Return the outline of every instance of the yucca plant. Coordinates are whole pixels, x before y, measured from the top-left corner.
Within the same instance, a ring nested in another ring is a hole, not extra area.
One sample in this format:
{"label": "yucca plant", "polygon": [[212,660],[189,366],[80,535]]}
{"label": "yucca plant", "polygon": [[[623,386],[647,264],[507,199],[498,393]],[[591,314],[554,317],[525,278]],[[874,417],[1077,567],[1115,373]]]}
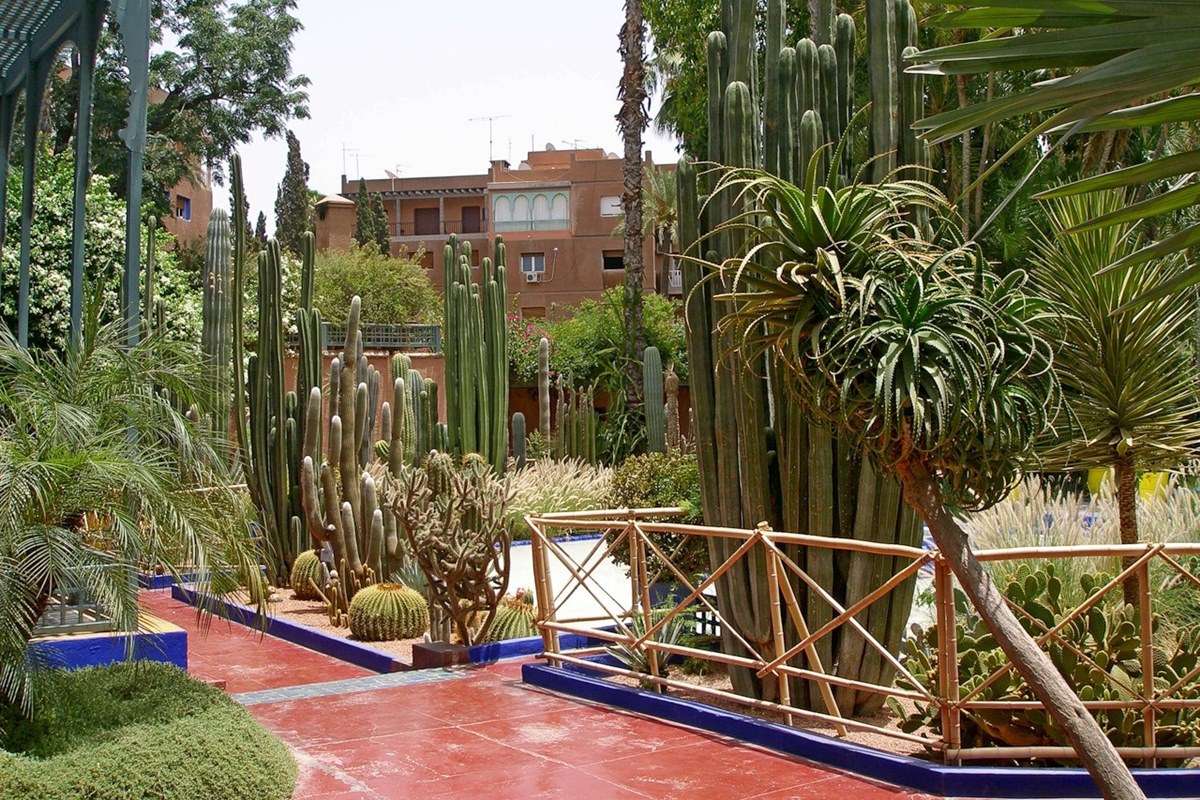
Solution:
{"label": "yucca plant", "polygon": [[[1028,90],[927,117],[916,124],[932,142],[942,142],[986,124],[1029,114],[1043,114],[1043,119],[978,178],[983,180],[1017,150],[1049,135],[1060,144],[1073,134],[1109,133],[1195,122],[1200,115],[1200,3],[1196,0],[1104,0],[976,0],[949,4],[956,9],[936,16],[928,22],[937,27],[981,30],[980,40],[935,48],[913,55],[911,72],[950,76],[1024,70],[1041,77]],[[1127,223],[1196,205],[1200,191],[1190,177],[1200,168],[1200,149],[1158,155],[1143,163],[1080,179],[1038,195],[1043,200],[1106,189],[1170,182],[1165,191],[1116,210],[1093,216],[1087,227]],[[1134,266],[1200,244],[1200,224],[1192,224],[1162,240],[1148,243],[1113,262],[1114,267]],[[1200,280],[1200,270],[1189,268],[1153,291],[1163,295]]]}
{"label": "yucca plant", "polygon": [[123,633],[138,630],[137,586],[133,573],[142,564],[161,564],[176,577],[185,565],[197,574],[202,597],[235,589],[237,574],[257,574],[258,561],[247,531],[246,506],[229,478],[223,437],[189,418],[182,408],[210,409],[212,398],[203,380],[203,359],[195,348],[153,333],[126,349],[124,324],[100,325],[96,303],[91,304],[80,338],[59,351],[20,348],[8,332],[0,329],[0,700],[29,714],[36,709],[36,666],[25,652],[35,626],[53,593],[76,588],[95,598]]}
{"label": "yucca plant", "polygon": [[[831,178],[819,187],[810,170],[805,188],[762,172],[726,171],[718,189],[737,193],[744,211],[716,230],[732,240],[732,257],[714,268],[728,288],[723,299],[737,307],[721,324],[736,327],[741,349],[767,347],[786,365],[780,376],[800,414],[827,425],[882,472],[894,474],[901,481],[906,502],[922,516],[942,555],[1001,648],[1057,722],[1107,797],[1140,797],[1127,766],[1047,656],[1022,627],[979,562],[950,508],[985,508],[1008,495],[1033,457],[1033,441],[1051,424],[1060,402],[1060,389],[1052,368],[1052,347],[1037,332],[1047,304],[1027,291],[1027,277],[1019,271],[999,279],[972,246],[961,245],[938,228],[954,219],[946,200],[931,187],[884,179],[874,187],[837,187]],[[922,204],[931,213],[935,235],[922,237],[903,209]],[[854,227],[838,225],[851,215],[862,222]]]}
{"label": "yucca plant", "polygon": [[[1139,542],[1137,471],[1172,469],[1192,458],[1200,444],[1200,399],[1197,395],[1197,371],[1190,345],[1195,313],[1192,305],[1167,296],[1130,306],[1132,300],[1182,274],[1188,265],[1181,254],[1148,260],[1117,273],[1103,268],[1138,250],[1141,241],[1134,223],[1125,222],[1099,227],[1085,224],[1091,219],[1109,217],[1129,206],[1129,194],[1119,189],[1076,196],[1057,198],[1046,203],[1048,225],[1037,236],[1031,273],[1037,290],[1054,304],[1055,315],[1043,319],[1046,338],[1058,342],[1054,365],[1070,412],[1044,437],[1040,447],[1047,469],[1060,470],[1112,466],[1115,472],[1122,544]],[[1135,579],[1124,582],[1125,601],[1136,604],[1139,595]]]}

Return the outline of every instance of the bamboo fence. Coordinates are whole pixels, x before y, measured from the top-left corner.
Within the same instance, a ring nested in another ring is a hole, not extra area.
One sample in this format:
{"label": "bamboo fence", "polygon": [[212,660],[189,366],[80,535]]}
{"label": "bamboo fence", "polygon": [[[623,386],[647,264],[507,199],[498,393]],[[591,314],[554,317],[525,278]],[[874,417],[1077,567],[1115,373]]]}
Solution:
{"label": "bamboo fence", "polygon": [[[749,707],[782,713],[789,725],[800,719],[830,726],[842,737],[852,730],[874,733],[927,748],[948,763],[981,760],[1032,759],[1071,760],[1076,755],[1070,747],[962,747],[962,714],[985,709],[1022,710],[1042,707],[1038,700],[981,700],[979,695],[1014,668],[1007,662],[964,694],[959,685],[953,574],[937,550],[857,540],[754,529],[701,526],[661,521],[682,512],[678,507],[554,513],[526,518],[532,537],[537,626],[545,647],[542,655],[550,664],[580,666],[610,674],[634,678],[657,689],[672,688]],[[1153,594],[1148,576],[1152,561],[1163,562],[1200,590],[1200,579],[1180,563],[1179,556],[1200,555],[1200,543],[1031,547],[976,552],[980,561],[1114,557],[1128,560],[1121,571],[1050,627],[1033,619],[1039,646],[1059,645],[1094,665],[1092,658],[1063,636],[1062,630],[1130,578],[1139,582],[1138,623],[1143,674],[1153,674]],[[872,605],[898,588],[927,564],[932,566],[938,653],[938,686],[925,686],[857,620]],[[758,547],[766,573],[772,637],[762,653],[749,643],[704,592]],[[848,551],[893,558],[899,567],[878,587],[847,607],[842,605],[781,548],[785,545]],[[1199,664],[1172,686],[1161,689],[1148,680],[1140,687],[1125,687],[1128,699],[1083,701],[1091,712],[1130,708],[1142,712],[1145,746],[1117,748],[1124,758],[1153,766],[1157,759],[1200,758],[1200,747],[1157,747],[1155,716],[1165,709],[1200,709],[1200,699],[1181,697],[1179,692],[1200,677]],[[845,717],[835,701],[834,686],[935,706],[940,712],[941,734],[927,729],[911,734],[876,722]],[[883,685],[831,675],[813,645],[842,626],[849,626],[896,671],[893,685]],[[708,662],[753,670],[761,678],[773,676],[779,689],[776,702],[666,677],[660,667],[659,655],[688,657]],[[656,640],[656,633],[698,604],[745,649],[746,655],[734,655]],[[673,559],[689,538],[723,538],[741,542],[725,561],[696,583],[676,566]],[[645,656],[648,674],[589,659],[607,651],[605,646],[562,649],[559,636],[573,634],[628,648]],[[622,548],[629,558],[630,588],[628,601],[616,598],[593,578],[597,566]],[[833,618],[811,631],[792,582],[805,585],[833,609]],[[593,530],[606,534],[577,562],[555,540],[554,531]],[[665,576],[687,593],[669,609],[651,609],[651,586]],[[792,705],[788,678],[798,679],[817,689],[824,711]],[[579,589],[591,596],[603,614],[563,618],[559,610]],[[564,585],[556,587],[552,578],[552,559],[569,575]],[[681,537],[673,553],[664,552],[663,536]],[[651,555],[663,565],[650,575]],[[641,619],[640,635],[631,621]],[[1024,611],[1010,603],[1019,616]]]}

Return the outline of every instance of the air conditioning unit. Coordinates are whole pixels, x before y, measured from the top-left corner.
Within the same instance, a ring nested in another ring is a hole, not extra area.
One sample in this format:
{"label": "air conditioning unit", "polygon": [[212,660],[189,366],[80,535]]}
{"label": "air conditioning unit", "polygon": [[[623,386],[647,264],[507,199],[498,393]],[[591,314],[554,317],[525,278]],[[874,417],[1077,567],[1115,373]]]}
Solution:
{"label": "air conditioning unit", "polygon": [[524,274],[525,282],[530,284],[542,282],[542,273],[536,272],[526,272]]}

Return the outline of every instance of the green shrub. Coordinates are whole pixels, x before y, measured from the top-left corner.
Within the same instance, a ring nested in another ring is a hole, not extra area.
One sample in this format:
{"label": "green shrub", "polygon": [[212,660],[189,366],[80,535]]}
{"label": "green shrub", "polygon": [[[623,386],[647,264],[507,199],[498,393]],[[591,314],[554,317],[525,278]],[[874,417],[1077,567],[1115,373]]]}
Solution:
{"label": "green shrub", "polygon": [[[1142,690],[1141,644],[1136,607],[1125,605],[1119,588],[1106,593],[1102,599],[1060,631],[1067,646],[1056,640],[1047,649],[1054,664],[1084,701],[1137,699]],[[1063,733],[1042,709],[987,709],[975,709],[962,715],[962,747],[1069,745]],[[1022,563],[1011,575],[1002,592],[1020,610],[1018,617],[1031,636],[1041,636],[1070,612],[1074,605],[1065,598],[1076,593],[1068,592],[1052,563],[1035,570]],[[1009,661],[961,592],[956,592],[956,625],[959,683],[964,695]],[[1168,629],[1157,615],[1153,622],[1154,684],[1161,688],[1174,685],[1200,662],[1200,626]],[[938,687],[937,627],[915,628],[905,645],[903,660],[908,670],[932,692]],[[1200,712],[1194,709],[1162,709],[1156,719],[1157,746],[1194,746],[1200,743]],[[1117,746],[1143,746],[1143,716],[1136,709],[1108,709],[1095,712],[1102,729]],[[1011,670],[986,688],[977,698],[983,701],[1036,699],[1019,674]],[[889,703],[905,731],[912,732],[924,727],[941,732],[940,708],[922,705],[909,713],[890,698]],[[1078,592],[1087,597],[1110,580],[1112,575],[1087,573],[1078,578]],[[1176,699],[1200,699],[1200,689],[1193,681],[1177,691]]]}
{"label": "green shrub", "polygon": [[[630,457],[613,470],[610,495],[607,505],[612,508],[682,507],[686,511],[672,521],[694,524],[703,524],[698,461],[694,454],[678,451],[663,453],[648,453]],[[700,537],[686,537],[690,539],[673,560],[677,567],[687,574],[695,574],[708,568],[707,551],[704,540]],[[668,555],[679,547],[681,536],[663,535],[659,540],[659,545]],[[627,560],[627,549],[620,547],[613,553],[616,560]],[[651,569],[657,571],[660,565],[659,560],[650,552]],[[668,572],[663,575],[663,580],[674,581],[674,576]]]}
{"label": "green shrub", "polygon": [[293,794],[297,768],[287,748],[222,691],[194,680],[169,664],[127,663],[77,672],[46,672],[46,700],[35,721],[24,721],[9,709],[0,710],[0,727],[6,732],[0,757],[0,800],[150,800],[244,800],[284,800]]}
{"label": "green shrub", "polygon": [[519,314],[511,312],[506,317],[508,333],[507,345],[510,373],[513,382],[518,385],[535,385],[537,379],[539,342],[542,337],[548,337],[545,327],[530,320],[522,319]]}
{"label": "green shrub", "polygon": [[315,265],[314,304],[324,320],[339,323],[347,319],[352,297],[361,296],[363,321],[372,324],[397,324],[414,323],[441,324],[442,302],[420,261],[420,256],[392,258],[367,249],[352,248],[348,250],[327,251],[319,254]]}

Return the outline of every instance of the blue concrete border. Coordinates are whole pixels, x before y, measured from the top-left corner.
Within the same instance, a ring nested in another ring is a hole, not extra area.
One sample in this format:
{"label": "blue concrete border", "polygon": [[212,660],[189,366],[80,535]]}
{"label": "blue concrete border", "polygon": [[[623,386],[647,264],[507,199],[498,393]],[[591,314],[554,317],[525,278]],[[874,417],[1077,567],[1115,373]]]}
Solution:
{"label": "blue concrete border", "polygon": [[[331,636],[313,628],[276,617],[269,617],[265,620],[252,608],[232,601],[209,596],[206,600],[216,615],[325,655],[380,673],[386,673],[408,670],[411,666],[401,661],[391,654],[342,637]],[[174,599],[197,606],[201,596],[191,587],[175,585],[170,588]]]}
{"label": "blue concrete border", "polygon": [[[344,637],[330,635],[317,629],[276,617],[269,617],[264,627],[262,619],[253,608],[231,601],[218,598],[209,598],[214,613],[221,617],[340,660],[380,673],[412,670],[412,666],[398,659],[394,655]],[[468,649],[468,657],[471,663],[482,664],[541,653],[544,645],[540,636],[478,644]],[[173,599],[196,606],[200,595],[192,587],[171,585]],[[563,648],[579,648],[596,643],[584,637],[573,635],[560,636]]]}
{"label": "blue concrete border", "polygon": [[[599,533],[567,534],[558,535],[553,537],[555,542],[563,543],[589,541],[592,541],[603,538],[606,534],[597,532]],[[533,539],[522,539],[511,541],[511,547],[527,546],[531,545]]]}
{"label": "blue concrete border", "polygon": [[[154,573],[138,573],[137,578],[138,584],[140,588],[145,589],[157,590],[170,588],[175,585],[177,581],[173,575],[169,573],[158,574]],[[184,583],[191,583],[195,581],[196,577],[194,573],[183,573],[180,577]]]}
{"label": "blue concrete border", "polygon": [[[955,767],[886,752],[710,706],[703,703],[622,686],[589,674],[586,669],[560,668],[533,663],[523,665],[522,678],[527,684],[726,736],[885,783],[943,796],[1005,798],[1099,798],[1099,794],[1086,770],[1066,768]],[[1149,798],[1187,798],[1200,796],[1200,768],[1133,769],[1137,781]]]}
{"label": "blue concrete border", "polygon": [[169,631],[141,631],[131,634],[108,632],[104,633],[67,635],[31,642],[30,648],[34,655],[49,667],[71,670],[109,665],[126,661],[130,658],[129,639],[132,635],[132,659],[173,664],[186,672],[188,664],[187,635],[185,630],[173,626]]}

